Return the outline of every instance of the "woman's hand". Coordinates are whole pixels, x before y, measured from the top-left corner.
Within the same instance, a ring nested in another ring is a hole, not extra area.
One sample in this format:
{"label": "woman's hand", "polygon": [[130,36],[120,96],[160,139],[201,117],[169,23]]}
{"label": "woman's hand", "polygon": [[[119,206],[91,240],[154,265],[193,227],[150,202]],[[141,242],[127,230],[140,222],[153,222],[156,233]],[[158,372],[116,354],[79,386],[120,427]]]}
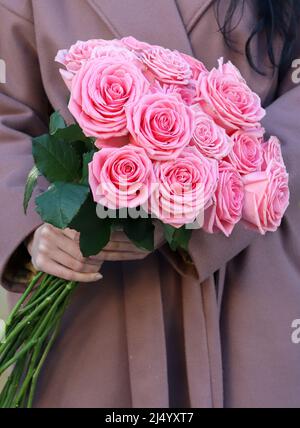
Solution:
{"label": "woman's hand", "polygon": [[[27,245],[28,250],[31,256],[33,265],[36,269],[70,281],[83,282],[94,282],[102,278],[102,276],[99,271],[104,261],[125,261],[142,260],[150,254],[148,251],[137,248],[126,236],[123,232],[113,232],[109,243],[98,255],[88,258],[84,258],[81,253],[79,246],[79,233],[70,229],[60,230],[48,224],[44,224],[36,230]],[[164,236],[161,226],[156,225],[155,232],[155,249],[164,244]]]}
{"label": "woman's hand", "polygon": [[[97,256],[91,257],[92,260],[99,261],[128,261],[141,260],[147,257],[151,252],[137,248],[135,244],[131,242],[123,232],[113,232],[109,243]],[[160,246],[164,244],[165,240],[162,228],[157,222],[155,229],[155,248],[159,248]]]}
{"label": "woman's hand", "polygon": [[82,282],[95,282],[103,277],[99,272],[103,262],[100,260],[83,257],[80,251],[79,244],[79,234],[71,229],[60,230],[48,224],[44,224],[37,229],[29,241],[27,245],[28,250],[31,256],[33,265],[36,269],[69,281]]}

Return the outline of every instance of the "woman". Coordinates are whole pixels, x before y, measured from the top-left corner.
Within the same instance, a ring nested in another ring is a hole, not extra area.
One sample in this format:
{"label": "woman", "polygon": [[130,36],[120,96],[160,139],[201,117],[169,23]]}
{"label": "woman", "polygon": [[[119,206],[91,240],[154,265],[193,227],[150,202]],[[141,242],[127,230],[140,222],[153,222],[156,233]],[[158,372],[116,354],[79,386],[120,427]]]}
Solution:
{"label": "woman", "polygon": [[[299,1],[161,0],[51,0],[1,0],[0,55],[7,64],[7,85],[2,85],[0,94],[1,230],[0,259],[2,284],[10,291],[22,291],[29,253],[34,267],[70,279],[97,283],[79,287],[65,318],[62,331],[47,361],[40,380],[35,407],[292,407],[300,405],[300,345],[293,344],[291,338],[291,322],[300,316],[300,221],[300,182],[298,165],[300,157],[300,88],[293,81],[291,63],[300,53],[296,30],[299,25]],[[67,47],[79,39],[122,37],[126,35],[191,54],[202,60],[209,67],[213,67],[221,55],[238,66],[249,84],[261,97],[268,113],[264,123],[267,133],[276,135],[282,140],[284,157],[290,174],[291,202],[279,232],[263,236],[237,227],[231,239],[194,230],[189,249],[190,261],[169,252],[157,232],[157,250],[150,254],[138,251],[120,233],[103,252],[91,260],[81,259],[76,233],[69,231],[62,232],[42,223],[32,207],[27,217],[22,214],[22,201],[25,178],[31,166],[31,136],[40,134],[46,130],[49,113],[52,109],[60,110],[67,120],[72,120],[67,110],[67,93],[53,59],[58,49]]]}

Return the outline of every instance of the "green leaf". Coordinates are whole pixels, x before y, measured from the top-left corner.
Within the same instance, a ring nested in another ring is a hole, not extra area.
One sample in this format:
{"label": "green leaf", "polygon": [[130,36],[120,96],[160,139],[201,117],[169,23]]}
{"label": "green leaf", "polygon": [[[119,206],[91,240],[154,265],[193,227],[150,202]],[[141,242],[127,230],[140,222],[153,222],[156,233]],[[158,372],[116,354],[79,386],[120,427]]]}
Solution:
{"label": "green leaf", "polygon": [[58,140],[54,137],[46,134],[44,135],[33,139],[33,156],[37,167],[41,174],[45,176],[50,182],[63,181],[71,182],[77,180],[80,176],[81,163],[80,158],[72,147],[72,146],[63,141]]}
{"label": "green leaf", "polygon": [[79,141],[86,142],[90,140],[88,137],[86,137],[81,128],[80,128],[78,124],[73,124],[69,126],[61,129],[60,130],[59,128],[55,134],[55,138],[64,140],[66,142],[72,142]]}
{"label": "green leaf", "polygon": [[33,191],[37,184],[38,177],[40,173],[36,166],[34,166],[29,173],[27,179],[25,187],[23,203],[24,212],[26,215],[27,211],[29,202],[32,196]]}
{"label": "green leaf", "polygon": [[123,229],[128,238],[138,247],[145,250],[150,251],[154,251],[154,232],[155,228],[152,222],[152,219],[148,218],[144,219],[145,218],[140,218],[136,219],[130,219],[122,220]]}
{"label": "green leaf", "polygon": [[188,251],[188,247],[189,241],[191,237],[192,231],[191,229],[188,229],[184,226],[179,229],[177,229],[174,235],[173,241],[175,241],[177,248],[180,248],[186,251]]}
{"label": "green leaf", "polygon": [[36,209],[44,222],[49,223],[58,228],[63,229],[69,226],[71,222],[77,214],[89,195],[90,191],[88,187],[81,185],[69,183],[55,182],[50,186],[48,190],[36,198]]}
{"label": "green leaf", "polygon": [[169,244],[171,249],[175,251],[179,248],[181,248],[186,251],[188,250],[188,246],[190,238],[192,233],[192,229],[187,229],[186,226],[182,226],[182,227],[178,229],[171,226],[163,223],[164,234],[166,239]]}
{"label": "green leaf", "polygon": [[97,216],[96,208],[97,206],[90,195],[82,206],[76,217],[73,220],[70,225],[71,228],[79,232],[80,232],[80,248],[84,257],[89,257],[98,254],[108,243],[110,239],[112,220],[108,218],[102,219]]}
{"label": "green leaf", "polygon": [[89,185],[89,179],[88,181],[89,176],[89,172],[88,167],[89,164],[92,160],[95,152],[93,151],[92,151],[85,153],[83,156],[83,162],[82,177],[80,182],[85,185]]}
{"label": "green leaf", "polygon": [[64,120],[59,111],[57,111],[53,113],[50,118],[50,122],[49,129],[50,135],[54,135],[59,129],[62,129],[66,127],[66,124]]}
{"label": "green leaf", "polygon": [[162,223],[163,228],[164,232],[164,235],[168,243],[171,245],[176,229],[168,224]]}
{"label": "green leaf", "polygon": [[87,138],[85,141],[85,145],[86,151],[92,151],[96,152],[97,150],[95,144],[96,139],[94,138]]}
{"label": "green leaf", "polygon": [[63,141],[66,143],[70,143],[72,147],[80,157],[86,152],[91,151],[96,151],[95,142],[93,138],[86,137],[81,129],[78,124],[73,124],[69,126],[61,129],[58,129],[54,136],[55,136],[55,139]]}

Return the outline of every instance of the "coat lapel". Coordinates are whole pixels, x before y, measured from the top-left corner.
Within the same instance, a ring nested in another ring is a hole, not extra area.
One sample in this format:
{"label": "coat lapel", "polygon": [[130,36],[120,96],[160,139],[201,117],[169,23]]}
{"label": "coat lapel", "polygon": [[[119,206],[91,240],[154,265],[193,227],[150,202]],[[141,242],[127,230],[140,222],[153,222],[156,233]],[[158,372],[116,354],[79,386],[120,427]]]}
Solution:
{"label": "coat lapel", "polygon": [[215,0],[176,0],[177,4],[187,32],[189,34],[199,22],[204,14],[214,1]]}
{"label": "coat lapel", "polygon": [[90,5],[111,30],[114,35],[118,38],[131,35],[142,41],[163,46],[172,49],[176,49],[188,54],[192,54],[192,48],[179,11],[176,4],[175,0],[122,0],[87,0]]}

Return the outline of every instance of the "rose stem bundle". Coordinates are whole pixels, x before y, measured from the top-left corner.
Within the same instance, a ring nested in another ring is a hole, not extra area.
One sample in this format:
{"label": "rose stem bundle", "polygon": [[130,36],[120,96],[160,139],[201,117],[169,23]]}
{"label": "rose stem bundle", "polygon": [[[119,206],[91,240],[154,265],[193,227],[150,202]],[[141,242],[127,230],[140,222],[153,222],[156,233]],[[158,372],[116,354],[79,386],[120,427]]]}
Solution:
{"label": "rose stem bundle", "polygon": [[40,273],[34,277],[9,317],[6,324],[6,337],[0,345],[0,376],[10,368],[14,367],[0,395],[0,408],[28,408],[32,407],[38,377],[49,352],[54,342],[59,330],[60,323],[71,296],[77,284],[57,278],[51,275]]}

